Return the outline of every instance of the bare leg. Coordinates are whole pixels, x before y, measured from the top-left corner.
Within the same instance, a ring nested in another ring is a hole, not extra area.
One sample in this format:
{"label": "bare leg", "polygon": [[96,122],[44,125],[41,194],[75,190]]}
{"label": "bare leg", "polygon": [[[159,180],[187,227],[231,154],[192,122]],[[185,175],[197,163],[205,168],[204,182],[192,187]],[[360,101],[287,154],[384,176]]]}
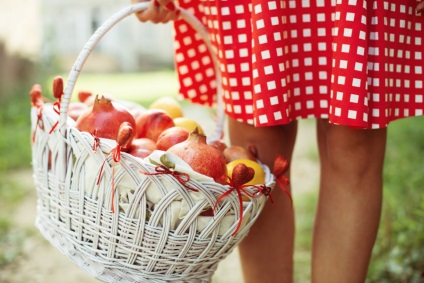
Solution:
{"label": "bare leg", "polygon": [[385,152],[386,136],[386,129],[370,130],[360,130],[342,126],[332,125],[325,120],[318,120],[318,146],[320,154],[321,168],[321,177],[319,199],[315,222],[312,258],[312,282],[317,283],[361,282],[365,281],[372,249],[374,244],[380,219],[382,195],[382,171]]}
{"label": "bare leg", "polygon": [[[247,237],[239,244],[239,249],[244,277],[245,283],[257,283],[261,282],[268,283],[284,283],[293,281],[294,224],[294,216],[292,207],[289,199],[279,188],[275,188],[272,195],[275,204],[268,203]],[[297,121],[285,126],[255,128],[249,125],[230,120],[229,123],[230,139],[232,144],[246,146],[251,143],[257,146],[260,160],[271,168],[275,157],[279,153],[283,154],[287,158],[291,159],[297,131]]]}

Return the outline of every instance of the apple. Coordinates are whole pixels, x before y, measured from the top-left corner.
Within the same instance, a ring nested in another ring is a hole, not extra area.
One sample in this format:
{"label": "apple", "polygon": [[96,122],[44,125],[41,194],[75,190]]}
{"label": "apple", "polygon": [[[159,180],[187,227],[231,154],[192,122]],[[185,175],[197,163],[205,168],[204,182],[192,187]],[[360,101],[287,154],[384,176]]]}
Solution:
{"label": "apple", "polygon": [[94,98],[95,98],[90,91],[83,91],[83,90],[78,92],[78,97],[79,101],[88,104],[92,104],[94,102]]}
{"label": "apple", "polygon": [[137,134],[136,138],[148,138],[156,142],[159,136],[163,131],[167,129],[175,126],[173,119],[168,115],[165,111],[157,109],[147,109],[146,111],[140,114],[136,121]]}
{"label": "apple", "polygon": [[72,118],[72,119],[76,121],[81,114],[88,108],[87,104],[86,104],[82,102],[72,102],[69,104],[68,111],[68,116]]}
{"label": "apple", "polygon": [[128,153],[136,157],[142,158],[146,158],[148,156],[152,153],[152,150],[140,148],[131,148],[131,149]]}
{"label": "apple", "polygon": [[188,130],[185,129],[180,127],[172,127],[163,131],[159,137],[156,143],[156,149],[165,151],[172,146],[176,144],[184,141],[188,139],[189,134]]}
{"label": "apple", "polygon": [[252,152],[245,148],[241,146],[236,145],[232,145],[224,149],[223,154],[227,163],[239,159],[247,159],[255,161],[256,157],[252,154]]}
{"label": "apple", "polygon": [[211,146],[219,150],[219,151],[224,152],[224,151],[227,147],[227,146],[224,141],[220,140],[214,140],[216,141],[212,141],[208,143]]}
{"label": "apple", "polygon": [[141,149],[148,150],[152,151],[155,150],[156,146],[155,142],[153,140],[146,138],[137,138],[132,141],[132,144],[130,150],[133,151],[131,150]]}

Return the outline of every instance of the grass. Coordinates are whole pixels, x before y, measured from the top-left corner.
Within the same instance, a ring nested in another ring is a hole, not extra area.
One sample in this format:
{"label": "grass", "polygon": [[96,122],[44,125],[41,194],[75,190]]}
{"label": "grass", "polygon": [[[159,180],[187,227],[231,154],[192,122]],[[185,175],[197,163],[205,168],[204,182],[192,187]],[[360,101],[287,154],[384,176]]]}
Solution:
{"label": "grass", "polygon": [[312,237],[314,217],[317,200],[317,191],[312,191],[297,197],[299,198],[296,202],[295,210],[296,224],[294,266],[294,276],[295,282],[310,282],[311,270],[311,259]]}
{"label": "grass", "polygon": [[13,262],[21,252],[23,242],[28,235],[29,231],[19,229],[13,221],[13,213],[24,198],[28,192],[28,188],[24,188],[21,182],[15,178],[10,176],[4,172],[0,172],[0,247],[0,267],[6,264]]}
{"label": "grass", "polygon": [[424,182],[424,164],[423,160],[424,152],[424,131],[421,126],[424,122],[424,117],[417,117],[404,119],[393,122],[389,127],[387,149],[384,172],[384,196],[382,218],[376,245],[373,252],[373,258],[370,269],[368,282],[413,282],[424,282],[424,227],[422,223],[424,216],[424,195],[422,190]]}

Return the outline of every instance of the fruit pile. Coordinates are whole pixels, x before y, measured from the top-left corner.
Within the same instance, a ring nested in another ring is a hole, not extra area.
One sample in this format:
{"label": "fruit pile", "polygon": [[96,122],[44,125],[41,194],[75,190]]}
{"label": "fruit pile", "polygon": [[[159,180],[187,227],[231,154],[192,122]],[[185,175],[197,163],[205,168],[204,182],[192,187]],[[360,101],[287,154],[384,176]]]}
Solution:
{"label": "fruit pile", "polygon": [[[245,148],[238,146],[227,146],[223,140],[208,142],[201,126],[194,120],[184,116],[182,107],[176,99],[170,96],[158,98],[146,108],[136,103],[114,99],[110,97],[100,96],[95,96],[86,91],[79,91],[77,101],[69,103],[68,112],[69,117],[75,120],[75,127],[82,132],[88,132],[96,138],[103,138],[116,140],[122,152],[128,153],[136,157],[145,158],[152,154],[154,150],[159,150],[173,153],[186,162],[194,171],[210,177],[219,183],[226,184],[229,178],[239,178],[233,174],[243,174],[243,184],[256,185],[265,184],[265,175],[264,171],[258,162],[258,158],[254,147]],[[55,107],[59,107],[63,92],[63,79],[59,76],[53,79],[53,96],[57,99]],[[30,94],[33,105],[42,105],[44,100],[41,95],[41,89],[40,85],[35,85]],[[239,163],[247,165],[249,172],[234,170]]]}
{"label": "fruit pile", "polygon": [[[104,154],[112,154],[116,166],[121,166],[119,163],[121,151],[160,167],[160,173],[170,173],[192,193],[197,194],[197,190],[191,188],[178,178],[180,173],[189,175],[188,181],[194,175],[228,186],[228,191],[217,197],[215,207],[206,207],[198,217],[212,217],[218,203],[231,192],[235,191],[238,197],[240,206],[245,202],[262,195],[269,195],[271,189],[265,185],[266,179],[265,172],[259,161],[257,150],[255,146],[251,145],[247,148],[235,145],[229,146],[222,140],[208,141],[200,124],[191,118],[184,117],[182,108],[178,101],[172,97],[163,97],[159,98],[146,108],[136,103],[114,99],[110,97],[92,95],[89,91],[79,91],[78,100],[69,104],[68,111],[68,121],[81,132],[87,132],[94,137],[93,151],[95,151],[103,139],[115,140],[117,145],[111,152]],[[34,140],[37,128],[45,129],[41,118],[44,110],[60,114],[60,106],[63,94],[63,79],[59,76],[53,79],[53,95],[56,101],[51,101],[43,97],[40,85],[34,85],[30,92],[31,103],[37,114],[38,120],[33,133]],[[285,187],[289,184],[287,179],[284,175],[288,167],[288,160],[278,154],[275,160],[273,173],[279,186],[291,197]],[[124,178],[116,188],[119,199],[119,209],[124,211],[134,193],[131,181]],[[159,202],[162,196],[152,182],[146,190],[150,211],[154,211],[154,206]],[[187,205],[181,199],[173,202],[176,216],[173,226],[178,224]],[[188,167],[190,172],[178,172],[175,166],[181,160]],[[240,209],[239,222],[234,234],[242,226],[244,210]],[[101,170],[99,175],[87,181],[90,185],[94,179],[101,180]],[[177,161],[169,162],[168,156],[177,157]],[[51,133],[56,130],[57,123],[50,129],[46,129]],[[161,157],[152,163],[154,157]],[[140,172],[147,175],[156,173]]]}

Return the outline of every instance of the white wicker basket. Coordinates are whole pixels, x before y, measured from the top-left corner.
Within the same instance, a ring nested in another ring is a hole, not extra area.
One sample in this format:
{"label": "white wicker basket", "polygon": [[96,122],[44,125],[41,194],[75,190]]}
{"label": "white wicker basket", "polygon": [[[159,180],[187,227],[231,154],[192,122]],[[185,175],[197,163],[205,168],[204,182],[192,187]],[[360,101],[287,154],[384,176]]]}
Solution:
{"label": "white wicker basket", "polygon": [[[265,195],[244,202],[241,208],[237,194],[233,192],[221,200],[213,217],[200,216],[201,211],[209,207],[213,207],[220,196],[229,190],[229,186],[216,183],[190,180],[187,185],[200,191],[194,194],[169,174],[147,175],[140,172],[155,173],[155,166],[123,152],[119,163],[114,162],[108,153],[115,147],[115,141],[101,139],[98,151],[93,151],[94,137],[90,134],[78,131],[73,125],[73,121],[66,115],[74,86],[85,61],[97,43],[110,28],[124,18],[147,7],[146,2],[124,8],[106,21],[86,43],[69,75],[63,98],[60,105],[60,115],[55,114],[51,104],[45,104],[42,112],[32,107],[32,130],[36,132],[32,146],[33,154],[32,160],[38,200],[36,225],[46,239],[79,266],[93,276],[105,282],[208,282],[219,264],[246,235],[260,213],[267,199]],[[181,16],[201,34],[210,51],[210,42],[202,25],[188,12],[181,10]],[[147,195],[152,188],[160,192],[160,197],[152,209]],[[216,139],[221,134],[224,117],[221,109],[215,133]],[[273,188],[274,177],[265,165],[266,186]],[[231,235],[239,223],[240,208],[243,214],[243,221],[238,233]],[[175,219],[176,203],[180,205],[178,223]],[[96,178],[102,170],[102,180],[97,185]],[[185,206],[186,211],[181,218],[181,204]],[[57,130],[48,133],[58,120]],[[218,107],[223,107],[218,90]],[[218,82],[221,78],[216,67]],[[253,187],[246,190],[256,191]],[[121,208],[114,211],[113,207]]]}

